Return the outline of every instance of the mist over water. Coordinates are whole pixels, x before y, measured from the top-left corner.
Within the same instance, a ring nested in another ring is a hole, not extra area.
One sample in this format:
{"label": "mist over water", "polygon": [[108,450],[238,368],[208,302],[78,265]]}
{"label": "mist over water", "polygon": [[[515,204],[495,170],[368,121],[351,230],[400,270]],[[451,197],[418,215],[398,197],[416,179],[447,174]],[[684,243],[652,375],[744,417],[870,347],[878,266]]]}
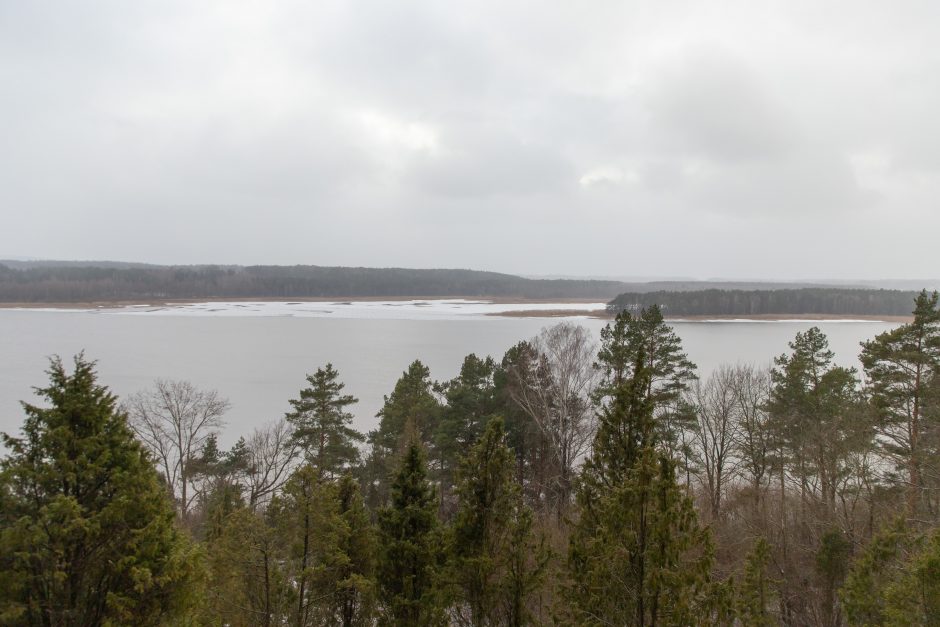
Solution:
{"label": "mist over water", "polygon": [[[257,425],[280,418],[305,382],[304,376],[331,361],[338,370],[348,392],[361,400],[353,408],[356,428],[365,431],[377,425],[375,415],[402,372],[414,358],[424,361],[437,381],[456,376],[464,356],[471,352],[500,359],[508,348],[560,320],[547,318],[514,318],[479,315],[410,318],[364,318],[180,315],[114,315],[81,312],[0,310],[0,432],[17,433],[24,415],[17,401],[34,402],[32,387],[46,384],[47,358],[55,353],[68,360],[80,350],[97,361],[100,380],[120,396],[151,386],[155,378],[185,379],[202,388],[215,388],[232,402],[222,440],[227,445]],[[897,325],[878,322],[789,321],[783,322],[673,322],[690,358],[698,365],[700,376],[705,376],[721,363],[748,362],[768,365],[774,356],[788,351],[787,343],[798,332],[815,325],[826,333],[839,365],[858,366],[859,343]],[[588,328],[596,339],[606,320],[579,318],[571,320]]]}

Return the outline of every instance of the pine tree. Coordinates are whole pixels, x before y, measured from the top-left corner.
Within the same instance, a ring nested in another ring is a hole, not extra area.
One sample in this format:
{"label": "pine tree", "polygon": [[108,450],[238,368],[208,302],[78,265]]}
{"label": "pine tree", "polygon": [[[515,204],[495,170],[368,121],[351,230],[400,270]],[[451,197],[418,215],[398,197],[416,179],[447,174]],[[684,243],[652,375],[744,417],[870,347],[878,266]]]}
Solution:
{"label": "pine tree", "polygon": [[871,385],[872,401],[879,415],[879,430],[885,451],[895,462],[899,470],[906,475],[900,483],[904,484],[908,497],[908,508],[912,514],[926,510],[937,516],[940,505],[925,484],[924,470],[929,461],[940,455],[940,441],[927,435],[940,429],[940,398],[931,398],[930,392],[940,370],[940,311],[937,292],[929,294],[924,290],[914,299],[914,321],[878,335],[874,340],[863,343],[860,358]]}
{"label": "pine tree", "polygon": [[313,464],[324,477],[332,477],[341,473],[359,460],[357,444],[364,441],[364,436],[350,427],[353,417],[345,408],[358,402],[357,398],[342,393],[346,385],[338,380],[339,373],[329,363],[323,368],[318,368],[314,374],[306,377],[309,386],[301,390],[298,398],[289,401],[294,410],[286,414],[286,418],[294,427],[294,438],[302,448],[309,463]]}
{"label": "pine tree", "polygon": [[700,624],[712,617],[712,606],[708,602],[711,544],[708,532],[699,526],[691,501],[676,482],[674,461],[661,450],[653,424],[656,398],[649,393],[652,374],[642,347],[636,356],[630,376],[609,390],[609,400],[602,408],[593,453],[585,463],[578,491],[579,518],[572,532],[569,551],[570,584],[566,594],[574,622],[586,625],[631,624],[640,626],[660,624]]}
{"label": "pine tree", "polygon": [[186,543],[174,523],[174,512],[166,491],[141,444],[134,437],[125,414],[116,408],[116,398],[97,382],[93,364],[80,355],[74,359],[74,371],[69,375],[58,358],[51,361],[48,386],[36,390],[48,403],[48,407],[22,403],[26,416],[21,438],[2,436],[9,453],[0,463],[0,577],[0,623],[12,625],[89,625],[112,624],[158,625],[180,617],[190,603],[197,566]]}
{"label": "pine tree", "polygon": [[488,425],[481,438],[461,463],[457,476],[458,508],[451,531],[449,573],[448,579],[458,588],[457,610],[464,624],[477,626],[529,624],[533,618],[528,606],[529,597],[541,581],[548,558],[544,543],[533,535],[531,511],[523,505],[519,488],[513,479],[514,463],[512,454],[505,444],[505,433],[501,418],[494,418]]}
{"label": "pine tree", "polygon": [[441,558],[441,535],[436,517],[437,501],[434,491],[427,479],[427,468],[424,453],[419,442],[413,440],[404,451],[399,468],[391,487],[391,505],[380,511],[378,519],[380,552],[378,572],[379,590],[383,608],[381,624],[403,627],[424,627],[444,624],[438,575]]}
{"label": "pine tree", "polygon": [[768,403],[771,430],[789,468],[800,484],[801,500],[804,507],[811,501],[819,505],[819,514],[824,520],[834,515],[838,490],[847,475],[852,454],[869,447],[873,434],[862,407],[855,370],[833,365],[834,353],[829,349],[828,340],[818,327],[813,327],[804,332],[799,332],[790,344],[792,354],[777,357],[772,375],[771,397]]}

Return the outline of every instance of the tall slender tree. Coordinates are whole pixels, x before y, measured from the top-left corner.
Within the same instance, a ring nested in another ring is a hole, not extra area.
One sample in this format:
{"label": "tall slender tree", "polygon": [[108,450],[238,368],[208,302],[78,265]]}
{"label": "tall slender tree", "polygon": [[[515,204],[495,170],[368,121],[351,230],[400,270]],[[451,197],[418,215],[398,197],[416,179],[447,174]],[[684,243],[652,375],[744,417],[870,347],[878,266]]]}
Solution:
{"label": "tall slender tree", "polygon": [[433,449],[435,434],[440,417],[441,405],[436,396],[429,369],[416,359],[399,378],[391,394],[385,397],[383,406],[376,416],[380,419],[379,427],[368,434],[369,454],[363,469],[366,501],[373,511],[386,505],[390,494],[390,478],[396,470],[400,452],[409,445],[409,440],[415,433],[425,450]]}
{"label": "tall slender tree", "polygon": [[[927,511],[935,517],[940,511],[936,490],[925,490],[924,469],[931,457],[940,454],[938,438],[931,438],[927,435],[940,429],[940,412],[930,404],[940,404],[940,398],[932,399],[929,393],[934,380],[940,372],[940,312],[937,291],[929,295],[925,289],[914,299],[914,321],[881,334],[873,340],[862,343],[863,349],[860,358],[869,381],[872,399],[878,414],[878,430],[884,444],[883,449],[903,474],[902,482],[906,491],[908,508],[912,514]],[[936,476],[933,487],[940,487],[940,476]]]}
{"label": "tall slender tree", "polygon": [[683,401],[683,394],[696,378],[696,367],[683,351],[680,338],[665,321],[661,309],[653,304],[635,314],[625,310],[601,331],[601,343],[596,366],[604,374],[595,396],[597,402],[604,403],[624,381],[633,377],[638,355],[644,355],[643,367],[648,371],[646,394],[654,406],[655,429],[659,432],[658,439],[677,458],[686,458],[683,437],[692,427],[695,415]]}
{"label": "tall slender tree", "polygon": [[[531,511],[523,504],[519,487],[514,480],[514,459],[505,442],[505,432],[501,418],[495,418],[488,425],[479,441],[462,461],[457,476],[458,509],[450,532],[448,580],[454,582],[458,591],[455,611],[461,623],[477,627],[530,624],[534,617],[529,607],[529,597],[542,579],[548,556],[545,544],[533,534]],[[520,551],[527,554],[520,560]]]}
{"label": "tall slender tree", "polygon": [[654,426],[655,397],[650,394],[651,373],[645,353],[641,347],[629,374],[609,389],[607,401],[602,408],[598,430],[591,456],[585,461],[578,492],[579,518],[572,532],[569,554],[570,584],[566,592],[574,622],[587,625],[631,624],[640,626],[661,624],[693,624],[705,622],[712,612],[705,602],[709,588],[709,570],[711,563],[711,542],[708,532],[699,525],[690,499],[676,482],[674,461],[663,449]]}
{"label": "tall slender tree", "polygon": [[355,464],[359,458],[357,444],[366,440],[362,434],[350,427],[353,417],[346,408],[358,402],[352,395],[342,394],[346,385],[339,380],[339,372],[329,363],[305,378],[309,385],[300,391],[298,398],[289,400],[293,410],[286,414],[286,420],[294,426],[293,437],[303,451],[308,461],[326,478],[337,476]]}
{"label": "tall slender tree", "polygon": [[496,364],[492,358],[479,359],[474,353],[466,356],[457,377],[439,386],[445,401],[434,435],[435,447],[441,466],[438,475],[445,516],[452,507],[449,497],[460,458],[477,442],[489,421],[499,409],[493,377],[496,370]]}
{"label": "tall slender tree", "polygon": [[404,451],[391,488],[391,505],[379,512],[378,523],[380,552],[378,566],[379,593],[382,604],[382,624],[400,627],[425,627],[445,624],[438,576],[442,555],[442,538],[436,515],[437,499],[433,488],[428,481],[426,459],[420,443],[413,438]]}

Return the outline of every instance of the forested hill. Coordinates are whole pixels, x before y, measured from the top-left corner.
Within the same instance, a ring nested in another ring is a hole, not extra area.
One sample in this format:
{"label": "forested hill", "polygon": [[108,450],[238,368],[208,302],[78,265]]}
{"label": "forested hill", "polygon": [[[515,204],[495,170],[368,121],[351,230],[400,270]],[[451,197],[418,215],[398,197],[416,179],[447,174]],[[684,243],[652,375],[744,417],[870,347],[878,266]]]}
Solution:
{"label": "forested hill", "polygon": [[731,290],[711,289],[692,291],[678,291],[634,292],[621,294],[608,304],[608,312],[617,313],[625,309],[633,310],[655,304],[661,306],[666,316],[689,315],[743,316],[787,314],[866,315],[910,315],[917,292],[877,289],[804,288],[799,289],[751,290]]}
{"label": "forested hill", "polygon": [[364,268],[307,266],[152,266],[124,264],[55,264],[44,262],[18,264],[15,268],[0,263],[0,302],[15,303],[103,302],[154,299],[279,298],[327,297],[495,297],[541,299],[592,298],[605,301],[628,289],[625,284],[615,281],[591,280],[535,280],[501,273],[447,269]]}

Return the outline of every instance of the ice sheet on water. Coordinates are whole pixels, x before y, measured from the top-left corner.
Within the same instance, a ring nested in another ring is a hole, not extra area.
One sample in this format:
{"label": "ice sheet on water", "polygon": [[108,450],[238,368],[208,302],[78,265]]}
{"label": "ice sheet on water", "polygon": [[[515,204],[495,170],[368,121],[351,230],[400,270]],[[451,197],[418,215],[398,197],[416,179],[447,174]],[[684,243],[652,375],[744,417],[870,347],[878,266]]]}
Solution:
{"label": "ice sheet on water", "polygon": [[449,299],[442,300],[372,301],[300,302],[222,302],[179,304],[145,307],[126,307],[106,310],[101,312],[114,315],[151,316],[279,317],[365,319],[389,319],[452,320],[483,317],[504,312],[546,311],[561,310],[573,312],[572,317],[584,316],[589,312],[604,309],[606,303],[497,303],[481,300]]}

